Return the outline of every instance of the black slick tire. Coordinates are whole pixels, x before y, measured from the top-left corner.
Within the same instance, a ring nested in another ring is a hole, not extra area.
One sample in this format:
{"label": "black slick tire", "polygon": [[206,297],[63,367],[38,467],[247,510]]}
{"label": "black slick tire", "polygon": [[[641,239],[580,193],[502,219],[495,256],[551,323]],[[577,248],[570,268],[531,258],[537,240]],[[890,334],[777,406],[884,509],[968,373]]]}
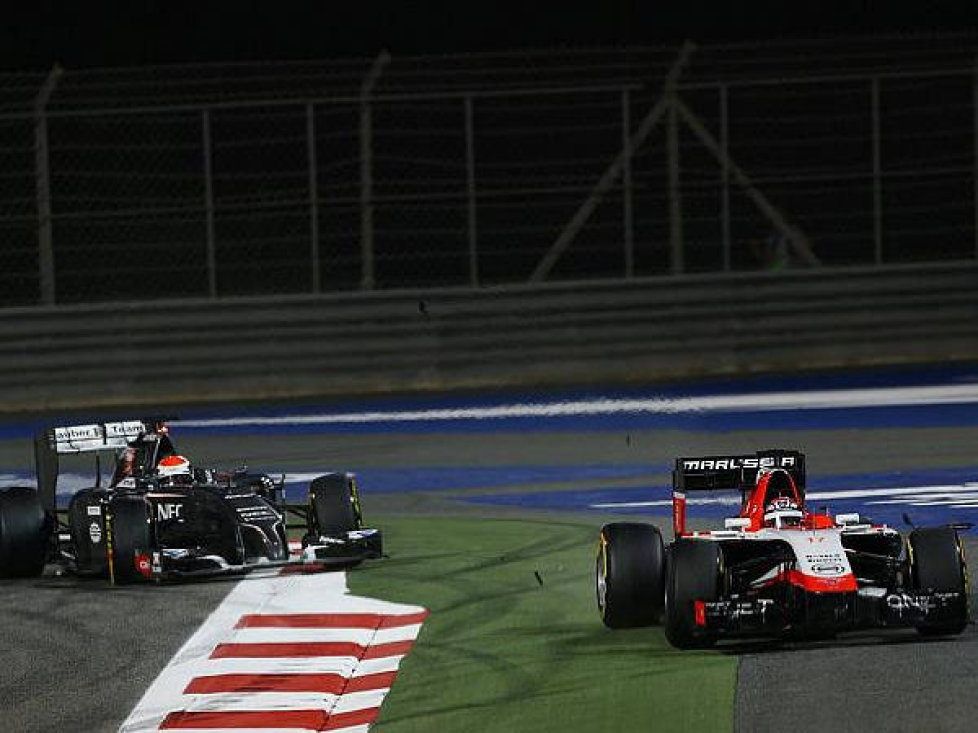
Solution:
{"label": "black slick tire", "polygon": [[37,577],[43,570],[46,558],[50,533],[50,524],[36,490],[29,487],[12,487],[0,490],[0,577]]}
{"label": "black slick tire", "polygon": [[665,634],[668,641],[678,649],[709,648],[716,642],[716,635],[696,622],[696,601],[709,602],[719,600],[722,588],[723,568],[723,557],[721,547],[713,541],[701,540],[679,539],[671,546],[667,565],[665,589]]}
{"label": "black slick tire", "polygon": [[937,624],[928,624],[917,627],[918,632],[925,636],[953,635],[961,633],[968,624],[968,577],[964,551],[956,531],[950,527],[919,528],[910,533],[908,542],[910,571],[913,589],[921,593],[936,592],[955,592],[961,594],[961,602],[957,604],[952,617]]}
{"label": "black slick tire", "polygon": [[603,623],[613,629],[647,626],[658,622],[662,613],[664,598],[663,586],[665,577],[665,551],[661,534],[655,526],[639,523],[611,523],[601,528],[595,569],[597,604]]}
{"label": "black slick tire", "polygon": [[152,550],[152,538],[150,520],[150,504],[141,496],[122,496],[114,498],[110,506],[112,518],[113,571],[115,582],[121,584],[128,584],[147,580],[146,576],[137,569],[137,556],[142,555],[148,557]]}
{"label": "black slick tire", "polygon": [[358,502],[350,483],[344,474],[328,474],[317,478],[310,484],[309,497],[312,513],[311,520],[313,533],[326,536],[341,536],[350,531],[360,529],[360,522]]}

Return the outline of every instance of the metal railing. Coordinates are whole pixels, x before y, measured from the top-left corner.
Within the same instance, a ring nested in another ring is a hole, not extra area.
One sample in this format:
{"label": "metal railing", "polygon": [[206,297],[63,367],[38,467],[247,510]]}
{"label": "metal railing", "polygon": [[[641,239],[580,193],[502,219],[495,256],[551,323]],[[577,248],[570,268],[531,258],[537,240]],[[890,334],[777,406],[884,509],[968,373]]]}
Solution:
{"label": "metal railing", "polygon": [[667,274],[978,258],[978,91],[973,36],[764,46],[506,54],[325,63],[206,66],[139,70],[69,71],[0,77],[0,304],[15,305],[446,286],[486,286],[549,279],[623,278]]}

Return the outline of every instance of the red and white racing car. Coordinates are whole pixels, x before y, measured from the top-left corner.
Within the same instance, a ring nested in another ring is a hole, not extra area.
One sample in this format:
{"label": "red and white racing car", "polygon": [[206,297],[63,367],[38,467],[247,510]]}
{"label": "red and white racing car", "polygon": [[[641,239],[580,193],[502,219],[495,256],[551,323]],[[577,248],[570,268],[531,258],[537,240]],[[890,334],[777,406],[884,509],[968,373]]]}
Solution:
{"label": "red and white racing car", "polygon": [[[601,529],[596,567],[597,602],[604,623],[613,629],[653,624],[662,619],[667,639],[678,648],[707,647],[718,639],[739,636],[821,637],[844,631],[872,628],[915,627],[922,635],[958,635],[968,623],[968,575],[957,525],[914,529],[906,539],[894,528],[865,522],[856,514],[818,514],[805,508],[805,456],[798,451],[772,450],[749,455],[678,458],[673,473],[673,542],[666,546],[657,527],[644,523],[611,523]],[[686,527],[686,493],[739,489],[742,508],[737,516],[726,519],[722,530],[688,531]]]}

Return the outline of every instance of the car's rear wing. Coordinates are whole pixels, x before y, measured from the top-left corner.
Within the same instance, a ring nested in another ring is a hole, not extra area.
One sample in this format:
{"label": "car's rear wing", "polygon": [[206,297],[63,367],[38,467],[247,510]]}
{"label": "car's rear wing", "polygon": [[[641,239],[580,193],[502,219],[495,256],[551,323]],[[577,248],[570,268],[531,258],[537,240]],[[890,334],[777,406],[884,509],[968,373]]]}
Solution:
{"label": "car's rear wing", "polygon": [[686,492],[736,490],[743,496],[754,488],[759,472],[778,468],[786,470],[792,478],[798,490],[800,498],[804,499],[805,489],[805,455],[799,451],[771,449],[744,455],[719,455],[677,458],[673,472],[673,529],[676,537],[685,533],[686,504]]}
{"label": "car's rear wing", "polygon": [[[36,434],[34,447],[36,472],[39,495],[43,506],[50,511],[55,511],[56,488],[59,471],[59,455],[76,454],[115,452],[126,447],[140,436],[154,429],[163,420],[128,420],[122,421],[51,427]],[[100,468],[96,467],[96,474],[100,474]]]}

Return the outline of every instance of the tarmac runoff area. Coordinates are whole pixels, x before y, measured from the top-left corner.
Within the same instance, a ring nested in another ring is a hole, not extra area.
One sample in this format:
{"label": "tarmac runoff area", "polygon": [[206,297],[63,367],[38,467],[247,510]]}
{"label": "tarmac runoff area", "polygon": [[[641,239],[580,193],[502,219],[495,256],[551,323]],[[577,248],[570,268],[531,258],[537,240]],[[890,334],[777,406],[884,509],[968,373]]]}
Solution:
{"label": "tarmac runoff area", "polygon": [[[634,483],[668,481],[665,470],[674,456],[752,451],[766,447],[793,447],[806,451],[810,474],[864,474],[953,469],[977,465],[978,427],[972,424],[841,428],[705,431],[623,426],[591,431],[585,422],[556,430],[495,427],[491,432],[417,430],[408,422],[401,431],[363,432],[304,431],[290,434],[239,430],[231,437],[194,428],[174,435],[180,450],[204,464],[231,466],[245,460],[253,467],[308,471],[349,468],[377,478],[437,468],[441,479],[436,491],[412,485],[396,492],[363,482],[364,513],[484,516],[532,516],[561,514],[566,510],[470,503],[472,496],[549,492],[570,494],[582,488],[611,491]],[[103,583],[48,576],[35,581],[0,581],[0,690],[6,731],[116,731],[172,658],[237,585],[237,581],[219,580],[186,584],[108,589]],[[740,659],[734,727],[742,731],[789,730],[973,730],[978,706],[978,657],[973,626],[951,640],[922,641],[914,632],[841,637],[837,640],[794,645],[763,644],[722,649]],[[30,466],[29,444],[21,438],[0,442],[0,467],[18,472]],[[594,467],[635,466],[631,476],[593,474]],[[598,525],[611,513],[604,509],[574,516]],[[968,532],[964,542],[971,557],[978,558],[978,541]],[[497,478],[486,484],[486,470],[512,474],[512,481]],[[567,469],[548,473],[516,470],[527,466]],[[592,471],[583,480],[576,468]]]}

